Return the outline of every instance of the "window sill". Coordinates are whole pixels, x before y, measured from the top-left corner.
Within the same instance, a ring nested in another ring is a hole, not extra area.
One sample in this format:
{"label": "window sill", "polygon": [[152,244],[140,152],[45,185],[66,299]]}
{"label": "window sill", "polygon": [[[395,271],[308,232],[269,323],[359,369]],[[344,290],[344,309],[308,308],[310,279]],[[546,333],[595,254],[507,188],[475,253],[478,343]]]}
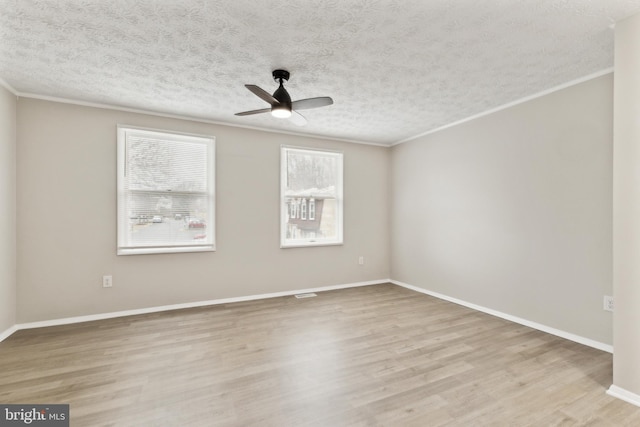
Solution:
{"label": "window sill", "polygon": [[330,246],[342,246],[344,243],[341,241],[337,241],[333,242],[294,242],[280,245],[280,249],[297,248],[307,247]]}
{"label": "window sill", "polygon": [[187,247],[172,247],[150,248],[119,248],[117,251],[117,255],[133,255],[156,254],[179,253],[206,252],[212,252],[216,250],[214,245],[209,246]]}

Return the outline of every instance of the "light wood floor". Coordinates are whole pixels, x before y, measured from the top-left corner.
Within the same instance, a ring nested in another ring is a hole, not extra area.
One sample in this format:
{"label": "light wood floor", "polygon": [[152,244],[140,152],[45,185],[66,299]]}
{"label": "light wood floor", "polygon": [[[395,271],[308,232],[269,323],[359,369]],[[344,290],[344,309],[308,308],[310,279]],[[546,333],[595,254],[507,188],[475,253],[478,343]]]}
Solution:
{"label": "light wood floor", "polygon": [[19,331],[0,344],[0,403],[70,403],[72,426],[438,426],[561,426],[578,425],[603,426],[640,426],[640,409],[604,394],[612,380],[612,355],[389,284],[319,293],[317,298],[299,299],[288,297],[151,314],[72,325]]}

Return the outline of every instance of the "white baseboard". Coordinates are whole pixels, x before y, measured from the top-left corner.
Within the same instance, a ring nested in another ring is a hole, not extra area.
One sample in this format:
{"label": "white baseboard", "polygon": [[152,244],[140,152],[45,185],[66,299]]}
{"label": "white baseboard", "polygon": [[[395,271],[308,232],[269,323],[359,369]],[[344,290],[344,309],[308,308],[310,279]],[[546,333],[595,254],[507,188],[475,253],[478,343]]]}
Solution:
{"label": "white baseboard", "polygon": [[14,325],[13,326],[2,332],[0,332],[0,342],[7,338],[19,329],[16,327],[18,326]]}
{"label": "white baseboard", "polygon": [[640,407],[640,395],[630,392],[620,387],[613,385],[612,384],[606,393],[611,396],[622,400],[632,404]]}
{"label": "white baseboard", "polygon": [[386,283],[391,283],[390,279],[383,279],[381,280],[369,281],[295,290],[238,297],[211,300],[151,307],[114,312],[80,316],[17,324],[0,334],[0,343],[5,339],[18,330],[63,325],[128,316],[181,309],[198,307],[272,298],[312,292],[320,292],[341,289],[374,285]]}
{"label": "white baseboard", "polygon": [[594,348],[611,353],[613,353],[613,346],[560,330],[541,324],[511,315],[481,306],[424,289],[394,280],[390,280],[393,284],[418,292],[460,305],[485,313],[526,326],[554,335]]}

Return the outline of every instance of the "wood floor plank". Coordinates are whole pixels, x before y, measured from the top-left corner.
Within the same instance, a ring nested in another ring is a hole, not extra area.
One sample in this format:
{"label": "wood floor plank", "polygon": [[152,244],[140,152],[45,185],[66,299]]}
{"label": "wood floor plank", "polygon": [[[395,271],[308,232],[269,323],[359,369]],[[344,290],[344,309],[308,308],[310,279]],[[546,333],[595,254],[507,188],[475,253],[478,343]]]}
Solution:
{"label": "wood floor plank", "polygon": [[610,354],[396,286],[387,284],[319,293],[315,298],[299,299],[284,297],[134,316],[46,328],[19,331],[0,344],[0,403],[70,403],[73,426],[485,426],[640,426],[640,409],[604,394],[612,378],[612,358]]}

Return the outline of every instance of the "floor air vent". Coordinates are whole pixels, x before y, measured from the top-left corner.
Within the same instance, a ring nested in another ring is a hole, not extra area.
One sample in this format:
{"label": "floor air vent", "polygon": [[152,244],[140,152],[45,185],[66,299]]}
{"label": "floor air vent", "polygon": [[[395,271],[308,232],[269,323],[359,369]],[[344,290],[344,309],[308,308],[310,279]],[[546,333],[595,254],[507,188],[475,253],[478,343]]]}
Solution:
{"label": "floor air vent", "polygon": [[318,295],[315,293],[304,293],[302,294],[297,294],[296,293],[295,298],[299,299],[315,297]]}

